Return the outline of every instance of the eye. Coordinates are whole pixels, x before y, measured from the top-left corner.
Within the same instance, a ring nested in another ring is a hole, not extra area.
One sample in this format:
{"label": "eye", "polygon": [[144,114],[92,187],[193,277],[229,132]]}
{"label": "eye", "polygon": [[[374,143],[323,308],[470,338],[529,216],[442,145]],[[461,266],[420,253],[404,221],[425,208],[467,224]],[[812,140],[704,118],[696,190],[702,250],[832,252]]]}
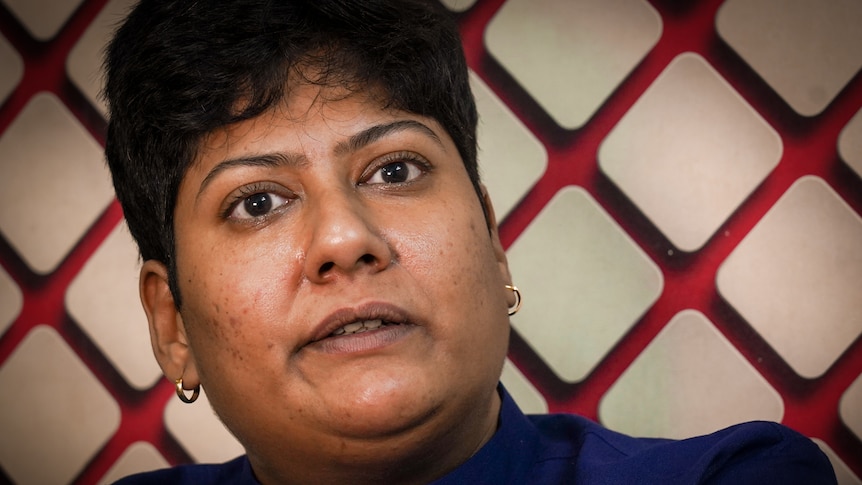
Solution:
{"label": "eye", "polygon": [[419,162],[408,160],[400,160],[387,163],[375,170],[365,183],[368,184],[401,184],[409,182],[419,177],[426,171],[425,167],[419,165]]}
{"label": "eye", "polygon": [[262,219],[281,208],[289,203],[289,199],[285,197],[272,192],[259,191],[240,196],[229,209],[228,218],[239,220],[251,220]]}

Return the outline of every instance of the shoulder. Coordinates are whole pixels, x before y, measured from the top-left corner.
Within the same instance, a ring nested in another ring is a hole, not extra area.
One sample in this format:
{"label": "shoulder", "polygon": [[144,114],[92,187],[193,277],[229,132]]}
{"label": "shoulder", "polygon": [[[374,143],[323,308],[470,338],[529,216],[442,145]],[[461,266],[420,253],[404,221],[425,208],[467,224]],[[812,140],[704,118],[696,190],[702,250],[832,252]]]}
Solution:
{"label": "shoulder", "polygon": [[115,482],[119,485],[173,484],[193,484],[197,485],[229,483],[244,484],[257,484],[252,474],[246,456],[241,456],[228,462],[220,464],[190,464],[131,475]]}
{"label": "shoulder", "polygon": [[835,478],[827,458],[810,439],[780,424],[768,422],[753,422],[732,426],[711,434],[682,440],[673,440],[632,437],[611,431],[583,418],[550,416],[546,418],[533,417],[535,424],[555,447],[567,432],[568,438],[574,440],[578,449],[576,477],[583,483],[666,483],[752,484],[759,483],[808,484],[835,484]]}
{"label": "shoulder", "polygon": [[727,484],[781,483],[788,484],[836,484],[835,476],[827,457],[810,439],[791,429],[777,423],[757,421],[733,426],[706,436],[680,441],[678,446],[691,448],[693,453],[701,457],[697,464],[698,470],[710,483]]}

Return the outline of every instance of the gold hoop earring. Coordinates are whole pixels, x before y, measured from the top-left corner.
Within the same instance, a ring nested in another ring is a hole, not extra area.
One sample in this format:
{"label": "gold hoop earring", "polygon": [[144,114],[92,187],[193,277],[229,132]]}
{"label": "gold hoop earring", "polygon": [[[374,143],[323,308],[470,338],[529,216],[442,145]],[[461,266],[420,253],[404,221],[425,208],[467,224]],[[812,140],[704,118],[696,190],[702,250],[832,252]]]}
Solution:
{"label": "gold hoop earring", "polygon": [[179,378],[175,380],[176,388],[176,393],[179,398],[182,402],[190,404],[196,401],[199,396],[200,390],[200,384],[197,385],[192,391],[191,397],[187,397],[184,391],[182,383],[183,383],[183,378]]}
{"label": "gold hoop earring", "polygon": [[511,316],[515,314],[520,310],[522,302],[521,294],[519,290],[516,286],[510,285],[505,285],[505,288],[513,292],[516,300],[513,306],[508,308],[508,315]]}

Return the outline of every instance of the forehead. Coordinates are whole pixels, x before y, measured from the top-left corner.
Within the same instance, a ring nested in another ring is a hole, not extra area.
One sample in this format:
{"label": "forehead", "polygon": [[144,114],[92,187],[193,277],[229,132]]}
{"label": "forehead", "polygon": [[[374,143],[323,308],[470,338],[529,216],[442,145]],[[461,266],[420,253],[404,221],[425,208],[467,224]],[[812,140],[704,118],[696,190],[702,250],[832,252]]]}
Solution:
{"label": "forehead", "polygon": [[[320,86],[305,82],[298,84],[289,83],[280,99],[259,115],[239,122],[217,128],[201,138],[200,148],[210,145],[216,145],[222,140],[246,136],[250,128],[260,129],[269,126],[295,126],[310,122],[320,117],[333,121],[343,120],[347,114],[352,116],[358,106],[367,113],[377,112],[381,115],[386,113],[381,102],[377,102],[378,96],[367,91],[351,91],[343,87]],[[244,107],[241,100],[235,111],[241,112]]]}
{"label": "forehead", "polygon": [[302,133],[311,134],[320,141],[321,133],[328,133],[327,139],[349,135],[353,128],[374,118],[381,119],[395,115],[392,111],[386,110],[371,96],[362,92],[350,92],[342,88],[320,87],[306,84],[286,92],[282,99],[262,113],[252,118],[217,128],[201,137],[197,144],[194,156],[183,179],[197,171],[204,169],[207,160],[232,154],[270,148],[278,142],[284,143]]}
{"label": "forehead", "polygon": [[[379,89],[371,88],[360,90],[353,90],[343,86],[319,85],[304,81],[287,85],[281,99],[264,112],[252,118],[218,128],[204,135],[198,144],[196,161],[208,150],[222,148],[233,141],[255,137],[265,137],[277,130],[293,129],[299,132],[316,127],[320,132],[329,131],[335,136],[340,135],[349,136],[352,129],[362,124],[372,123],[376,120],[391,119],[399,117],[414,118],[425,118],[391,107],[387,95]],[[440,131],[445,131],[435,122],[430,120]]]}
{"label": "forehead", "polygon": [[[206,135],[197,148],[196,155],[183,179],[183,184],[189,179],[200,179],[217,164],[222,166],[224,161],[265,154],[284,155],[290,160],[303,161],[331,156],[341,157],[367,146],[374,146],[374,142],[387,139],[398,140],[406,146],[420,147],[431,141],[447,155],[458,155],[458,151],[448,133],[436,120],[392,108],[387,108],[376,93],[365,91],[356,92],[338,87],[323,87],[307,84],[291,89],[280,102],[256,117],[219,128]],[[290,164],[302,166],[302,162]]]}

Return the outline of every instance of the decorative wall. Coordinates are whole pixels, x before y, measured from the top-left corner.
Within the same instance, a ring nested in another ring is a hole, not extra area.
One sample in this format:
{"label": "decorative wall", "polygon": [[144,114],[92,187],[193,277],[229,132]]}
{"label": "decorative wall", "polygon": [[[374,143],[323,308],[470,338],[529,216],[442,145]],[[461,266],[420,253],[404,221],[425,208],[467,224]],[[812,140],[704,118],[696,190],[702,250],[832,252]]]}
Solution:
{"label": "decorative wall", "polygon": [[[481,171],[492,195],[515,282],[524,294],[524,308],[513,320],[512,342],[503,380],[522,407],[531,412],[575,412],[629,434],[681,438],[754,418],[780,421],[815,439],[832,461],[842,484],[862,484],[862,132],[862,0],[650,0],[446,0],[460,23],[480,112]],[[105,131],[104,108],[98,98],[100,49],[132,0],[0,0],[0,483],[105,483],[128,473],[190,461],[223,461],[242,452],[202,400],[192,406],[182,405],[152,359],[144,316],[137,299],[137,253],[124,225],[101,154]]]}

